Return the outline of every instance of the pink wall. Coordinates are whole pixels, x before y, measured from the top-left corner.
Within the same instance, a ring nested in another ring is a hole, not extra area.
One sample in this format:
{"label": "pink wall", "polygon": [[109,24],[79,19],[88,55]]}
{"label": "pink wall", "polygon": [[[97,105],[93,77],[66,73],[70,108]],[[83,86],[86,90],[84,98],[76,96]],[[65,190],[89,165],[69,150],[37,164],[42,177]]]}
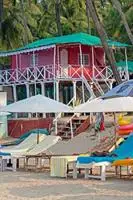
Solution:
{"label": "pink wall", "polygon": [[[38,66],[47,65],[53,64],[53,56],[54,52],[53,48],[45,50],[37,51],[34,53],[38,55]],[[31,67],[31,58],[32,52],[30,53],[25,53],[17,55],[18,59],[18,64],[19,68],[22,68]],[[12,56],[11,63],[12,61],[11,66],[11,68],[14,69],[17,67],[16,64],[16,56]]]}
{"label": "pink wall", "polygon": [[[80,52],[79,49],[79,45],[69,45],[65,44],[67,45],[61,45],[63,46],[59,47],[59,51],[61,52],[62,49],[67,49],[68,51],[68,64],[73,66],[70,68],[69,69],[69,74],[71,77],[74,73],[74,78],[78,78],[79,74],[81,75],[81,68],[79,68],[79,56]],[[38,66],[51,65],[52,65],[54,60],[53,57],[54,53],[54,49],[52,47],[51,49],[45,50],[43,50],[35,52],[38,56]],[[82,45],[81,49],[83,54],[88,54],[89,56],[89,65],[85,66],[84,67],[84,76],[88,79],[89,79],[89,75],[92,76],[92,49],[90,46]],[[104,52],[103,48],[99,48],[94,48],[94,63],[97,68],[101,69],[105,66],[104,59]],[[30,65],[31,57],[32,53],[26,53],[28,54],[24,54],[18,55],[18,61],[20,68],[33,67]],[[12,56],[12,69],[16,68],[16,57],[14,56]],[[57,62],[57,57],[58,55],[56,53],[56,64]],[[78,69],[78,73],[75,73],[77,71]],[[60,63],[60,58],[59,61]],[[60,56],[60,52],[59,54]]]}

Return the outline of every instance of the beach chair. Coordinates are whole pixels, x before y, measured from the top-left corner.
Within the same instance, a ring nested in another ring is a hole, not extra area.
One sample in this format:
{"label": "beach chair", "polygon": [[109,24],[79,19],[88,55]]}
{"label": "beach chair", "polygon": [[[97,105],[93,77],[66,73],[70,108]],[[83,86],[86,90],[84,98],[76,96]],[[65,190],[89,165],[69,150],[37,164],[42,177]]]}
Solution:
{"label": "beach chair", "polygon": [[[125,139],[121,138],[120,138],[116,141],[115,137],[108,137],[101,140],[99,144],[94,147],[89,149],[89,144],[90,142],[87,143],[88,140],[89,139],[83,136],[83,139],[81,140],[75,145],[75,140],[77,140],[73,138],[73,140],[67,142],[66,144],[62,145],[62,142],[60,142],[48,149],[46,155],[52,154],[51,159],[50,172],[51,176],[58,177],[67,177],[72,170],[73,166],[75,163],[77,159],[78,155],[83,154],[87,156],[90,154],[88,153],[94,152],[99,150],[101,153],[104,149],[104,151],[109,152],[114,149],[114,146],[117,145],[117,146]],[[60,156],[59,154],[60,152]]]}
{"label": "beach chair", "polygon": [[[37,170],[38,169],[42,168],[43,167],[44,169],[44,160],[48,159],[50,163],[50,157],[45,155],[44,157],[42,154],[42,153],[46,151],[49,148],[57,143],[61,140],[61,137],[57,136],[53,136],[49,135],[51,136],[47,136],[47,138],[34,147],[32,150],[28,151],[25,155],[25,169],[27,170],[31,168],[32,170],[33,168]],[[29,164],[30,159],[34,159],[35,161],[35,163],[31,165],[32,164]]]}
{"label": "beach chair", "polygon": [[35,134],[40,134],[38,135],[42,134],[49,135],[49,133],[47,129],[33,129],[25,133],[18,138],[13,141],[2,143],[4,144],[0,144],[2,146],[0,147],[14,146],[20,144],[22,142],[28,137],[32,134],[34,133]]}
{"label": "beach chair", "polygon": [[[100,179],[104,181],[106,180],[106,167],[109,166],[114,166],[111,164],[115,161],[121,160],[133,157],[133,135],[130,135],[126,141],[125,141],[117,148],[112,152],[108,155],[110,156],[100,157],[90,156],[82,157],[82,156],[77,158],[77,160],[75,163],[73,173],[73,177],[76,178],[77,178],[77,169],[81,168],[84,169],[85,169],[85,178],[95,178]],[[88,173],[91,173],[93,168],[97,168],[95,167],[100,167],[100,175],[96,176]]]}
{"label": "beach chair", "polygon": [[[8,153],[12,154],[11,155],[16,153],[17,155],[17,153],[20,154],[22,153],[23,154],[25,153],[34,147],[35,144],[36,146],[37,142],[42,142],[41,141],[48,136],[44,135],[46,134],[40,134],[39,136],[36,134],[32,134],[28,136],[24,141],[19,144],[14,146],[4,147],[1,149],[0,148],[0,152]],[[39,141],[38,140],[39,137]]]}
{"label": "beach chair", "polygon": [[[32,134],[30,135],[22,142],[18,145],[10,147],[5,147],[1,149],[0,150],[0,168],[1,172],[3,170],[10,169],[14,171],[16,171],[17,159],[15,158],[21,157],[34,147],[37,143],[38,137],[37,134]],[[44,134],[40,134],[39,136],[39,140],[38,142],[40,142],[49,136],[47,136]],[[9,161],[10,159],[12,163],[12,167],[9,167],[8,169],[7,165]]]}

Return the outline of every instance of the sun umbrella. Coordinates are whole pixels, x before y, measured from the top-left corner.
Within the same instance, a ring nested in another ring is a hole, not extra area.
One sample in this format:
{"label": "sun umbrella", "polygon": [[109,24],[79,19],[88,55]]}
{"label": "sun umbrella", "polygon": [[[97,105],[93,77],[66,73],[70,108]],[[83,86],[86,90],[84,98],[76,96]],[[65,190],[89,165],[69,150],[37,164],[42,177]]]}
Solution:
{"label": "sun umbrella", "polygon": [[109,98],[120,97],[129,96],[133,97],[133,80],[129,80],[129,81],[124,82],[115,87],[102,96],[102,98]]}
{"label": "sun umbrella", "polygon": [[0,109],[0,113],[1,111],[3,112],[20,113],[55,113],[66,112],[70,112],[71,110],[72,109],[68,106],[62,103],[49,98],[42,95],[36,95],[23,100],[18,101],[9,105],[5,106],[4,107]]}
{"label": "sun umbrella", "polygon": [[[26,99],[22,100],[19,101],[3,107],[3,108],[0,109],[0,113],[1,111],[3,112],[20,113],[55,113],[66,112],[70,112],[72,109],[68,106],[62,103],[49,98],[42,95],[35,95],[37,96],[33,96]],[[39,134],[37,134],[37,144],[39,140]],[[56,126],[57,128],[57,124],[56,122]]]}
{"label": "sun umbrella", "polygon": [[133,97],[116,97],[118,98],[106,99],[96,99],[89,101],[87,101],[87,102],[76,107],[75,108],[73,112],[85,113],[89,112],[87,113],[102,112],[132,112],[133,110]]}

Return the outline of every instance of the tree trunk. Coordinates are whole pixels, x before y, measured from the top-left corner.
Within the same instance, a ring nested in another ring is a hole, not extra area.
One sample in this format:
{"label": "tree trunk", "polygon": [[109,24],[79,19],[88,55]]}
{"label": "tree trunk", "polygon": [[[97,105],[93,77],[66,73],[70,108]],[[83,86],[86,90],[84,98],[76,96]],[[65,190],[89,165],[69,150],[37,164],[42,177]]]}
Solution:
{"label": "tree trunk", "polygon": [[115,58],[113,52],[111,48],[109,48],[107,41],[108,37],[107,39],[107,34],[99,18],[93,2],[95,1],[91,0],[86,0],[86,5],[88,10],[89,9],[90,14],[92,18],[96,29],[99,35],[103,46],[108,59],[109,65],[110,65],[115,79],[117,83],[118,84],[122,82],[118,71],[117,71]]}
{"label": "tree trunk", "polygon": [[2,27],[3,14],[3,0],[0,0],[0,32]]}
{"label": "tree trunk", "polygon": [[121,5],[119,1],[117,0],[111,0],[112,4],[114,5],[116,9],[119,13],[119,15],[120,15],[122,20],[127,33],[130,40],[133,46],[133,35],[127,21],[125,14],[123,13]]}
{"label": "tree trunk", "polygon": [[29,39],[28,34],[28,28],[27,21],[25,16],[24,5],[24,1],[22,0],[20,0],[20,4],[21,8],[22,18],[25,31],[24,36],[24,43],[27,44],[28,44],[28,37]]}
{"label": "tree trunk", "polygon": [[62,30],[60,16],[61,16],[60,13],[60,0],[56,0],[55,5],[56,21],[58,33],[58,35],[62,35]]}
{"label": "tree trunk", "polygon": [[90,19],[90,15],[89,8],[88,10],[86,5],[86,13],[87,19],[88,29],[88,33],[91,34]]}

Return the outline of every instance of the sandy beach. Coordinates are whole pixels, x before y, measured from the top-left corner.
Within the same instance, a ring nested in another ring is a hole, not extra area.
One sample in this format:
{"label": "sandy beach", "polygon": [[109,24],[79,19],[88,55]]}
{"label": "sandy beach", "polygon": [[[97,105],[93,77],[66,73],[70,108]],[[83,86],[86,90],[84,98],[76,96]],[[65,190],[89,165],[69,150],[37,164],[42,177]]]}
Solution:
{"label": "sandy beach", "polygon": [[[75,200],[75,198],[78,200],[133,200],[133,179],[129,178],[125,178],[121,179],[117,177],[110,176],[107,181],[103,182],[99,180],[86,180],[82,177],[77,179],[78,180],[73,180],[72,177],[67,178],[54,178],[50,177],[50,172],[42,172],[38,173],[29,171],[28,172],[22,171],[18,171],[14,173],[9,171],[5,171],[0,173],[0,200],[32,200],[30,199],[39,200]],[[114,135],[114,129],[110,123],[107,129],[100,136]],[[82,135],[86,134],[92,134],[87,132]],[[112,119],[108,121],[112,123]],[[81,141],[80,135],[79,140]]]}
{"label": "sandy beach", "polygon": [[119,200],[133,200],[133,190],[132,183],[133,185],[133,180],[129,179],[124,179],[108,178],[106,182],[104,182],[97,180],[84,180],[83,178],[75,180],[68,178],[69,179],[51,178],[48,172],[43,173],[23,172],[18,172],[14,173],[10,172],[4,172],[0,174],[0,200],[28,200],[32,199],[37,200],[74,200],[75,198],[78,200],[114,200],[112,199]]}

